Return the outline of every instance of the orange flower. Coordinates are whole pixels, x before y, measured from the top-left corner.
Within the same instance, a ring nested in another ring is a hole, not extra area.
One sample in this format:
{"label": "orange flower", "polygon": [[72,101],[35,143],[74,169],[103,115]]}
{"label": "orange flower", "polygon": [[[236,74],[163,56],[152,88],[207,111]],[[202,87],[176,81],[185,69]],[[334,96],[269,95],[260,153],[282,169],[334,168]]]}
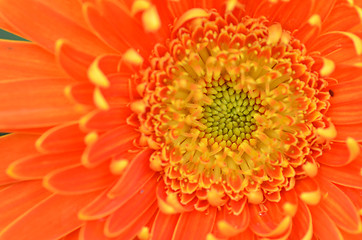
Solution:
{"label": "orange flower", "polygon": [[360,152],[362,137],[362,23],[362,2],[358,0],[243,0],[205,1],[181,0],[177,1],[139,0],[0,0],[0,27],[32,41],[32,43],[0,40],[0,130],[11,134],[0,137],[0,239],[195,239],[362,239],[362,156]]}

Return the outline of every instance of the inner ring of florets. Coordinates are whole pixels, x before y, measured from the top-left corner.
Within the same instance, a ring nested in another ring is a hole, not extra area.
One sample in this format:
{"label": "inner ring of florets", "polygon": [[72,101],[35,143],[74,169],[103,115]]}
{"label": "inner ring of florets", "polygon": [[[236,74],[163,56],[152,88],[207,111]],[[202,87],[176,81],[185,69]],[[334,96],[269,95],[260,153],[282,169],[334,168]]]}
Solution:
{"label": "inner ring of florets", "polygon": [[329,104],[328,82],[312,71],[313,59],[307,55],[303,45],[284,31],[276,33],[272,31],[269,23],[264,18],[254,19],[246,16],[239,21],[232,15],[228,15],[224,18],[211,11],[207,17],[197,18],[172,31],[174,36],[163,45],[157,45],[148,65],[134,77],[140,97],[133,105],[140,124],[141,138],[138,145],[156,150],[150,160],[150,167],[162,174],[167,194],[177,197],[178,202],[182,205],[191,205],[196,209],[202,211],[210,205],[219,206],[246,197],[250,203],[260,203],[266,200],[279,202],[281,190],[293,189],[296,179],[311,175],[309,170],[318,168],[314,158],[319,156],[320,150],[328,147],[328,142],[318,136],[316,128],[323,128],[331,125],[323,114],[328,110]]}

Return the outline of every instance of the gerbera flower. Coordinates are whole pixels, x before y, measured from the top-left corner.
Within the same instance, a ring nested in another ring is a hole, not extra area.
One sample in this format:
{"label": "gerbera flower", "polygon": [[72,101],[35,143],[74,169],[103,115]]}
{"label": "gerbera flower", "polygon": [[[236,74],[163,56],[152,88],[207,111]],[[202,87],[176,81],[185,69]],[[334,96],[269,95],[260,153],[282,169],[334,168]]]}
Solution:
{"label": "gerbera flower", "polygon": [[360,143],[362,139],[362,24],[362,2],[358,0],[284,0],[244,0],[210,1],[174,0],[165,1],[147,0],[0,0],[0,27],[28,39],[32,42],[0,41],[0,131],[12,133],[0,138],[0,239],[9,239],[252,239],[361,239],[362,187]]}

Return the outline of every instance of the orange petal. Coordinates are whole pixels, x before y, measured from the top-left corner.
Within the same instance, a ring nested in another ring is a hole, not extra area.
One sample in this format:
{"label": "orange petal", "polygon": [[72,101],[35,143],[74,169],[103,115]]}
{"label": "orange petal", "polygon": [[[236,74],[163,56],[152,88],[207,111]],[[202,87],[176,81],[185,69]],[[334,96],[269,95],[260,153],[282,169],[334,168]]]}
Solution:
{"label": "orange petal", "polygon": [[93,94],[95,89],[94,85],[88,82],[83,82],[85,83],[74,83],[67,86],[65,90],[65,93],[68,98],[80,104],[95,107],[95,105],[93,99]]}
{"label": "orange petal", "polygon": [[26,78],[43,77],[51,77],[64,76],[64,73],[55,62],[54,56],[50,54],[43,49],[33,43],[27,42],[14,41],[4,40],[0,40],[0,75],[1,81],[5,80]]}
{"label": "orange petal", "polygon": [[350,163],[357,158],[360,152],[360,147],[358,143],[353,139],[349,137],[347,142],[335,142],[331,145],[331,149],[323,152],[322,156],[318,158],[318,162],[325,164],[329,166],[333,166],[337,167],[344,166]]}
{"label": "orange petal", "polygon": [[[104,12],[104,18],[109,20],[109,24],[118,34],[129,46],[140,50],[142,55],[144,52],[146,57],[148,54],[153,48],[156,42],[155,36],[144,31],[141,23],[136,20],[130,13],[119,1],[111,0],[99,0],[100,4]],[[147,39],[147,41],[144,40]]]}
{"label": "orange petal", "polygon": [[362,106],[359,101],[354,101],[350,102],[346,102],[342,104],[335,105],[331,105],[326,115],[331,118],[332,122],[337,125],[348,124],[361,124],[362,122]]}
{"label": "orange petal", "polygon": [[313,207],[309,206],[309,209],[312,217],[313,227],[313,232],[317,239],[339,240],[343,240],[343,238],[339,230],[335,224],[331,219],[321,208],[317,207]]}
{"label": "orange petal", "polygon": [[318,182],[313,179],[308,177],[297,181],[296,186],[295,184],[295,189],[300,199],[309,205],[316,205],[320,202],[321,196],[320,188]]}
{"label": "orange petal", "polygon": [[70,151],[84,149],[86,145],[85,146],[84,139],[86,134],[79,129],[78,123],[66,123],[66,124],[55,127],[51,129],[46,132],[37,140],[36,145],[38,150],[42,152],[49,152],[47,153],[57,152]]}
{"label": "orange petal", "polygon": [[[303,23],[307,21],[311,13],[312,7],[314,2],[310,0],[306,1],[302,0],[294,0],[296,1],[281,2],[275,3],[271,3],[271,1],[265,1],[261,2],[255,12],[255,16],[265,16],[272,22],[278,22],[282,25],[283,29],[286,29],[292,31],[299,28]],[[303,8],[299,7],[303,5]]]}
{"label": "orange petal", "polygon": [[65,97],[64,92],[65,86],[70,83],[71,80],[54,78],[47,78],[45,79],[30,79],[5,82],[0,82],[0,87],[1,91],[0,98],[1,105],[0,118],[0,128],[34,128],[50,126],[65,122],[71,121],[77,119],[82,115],[84,110],[76,109],[74,105]]}
{"label": "orange petal", "polygon": [[[339,80],[337,81],[341,84],[345,82],[353,81],[357,81],[359,80],[361,75],[362,75],[362,66],[355,66],[347,64],[339,64],[335,66],[335,70],[334,71],[330,76],[334,78]],[[348,82],[346,85],[342,85],[344,86],[348,86]],[[336,86],[335,89],[338,89]]]}
{"label": "orange petal", "polygon": [[128,196],[130,190],[136,187],[140,187],[145,182],[152,178],[151,177],[155,175],[155,173],[149,166],[150,157],[153,151],[154,150],[147,149],[137,154],[134,158],[130,160],[130,163],[120,179],[111,189],[108,194],[109,197],[117,197],[121,196],[125,197]]}
{"label": "orange petal", "polygon": [[361,216],[362,210],[362,190],[360,189],[351,188],[343,186],[339,186],[337,187],[345,193],[348,198],[352,201]]}
{"label": "orange petal", "polygon": [[289,191],[282,190],[284,191],[281,191],[281,198],[279,202],[279,203],[282,207],[285,214],[293,217],[296,214],[298,206],[298,196],[295,190],[293,189]]}
{"label": "orange petal", "polygon": [[68,75],[79,81],[89,81],[87,73],[88,69],[95,57],[79,50],[72,45],[66,40],[61,39],[56,42],[56,51],[55,55],[60,66],[66,71]]}
{"label": "orange petal", "polygon": [[153,186],[149,184],[140,190],[138,194],[137,194],[126,202],[108,217],[105,226],[105,231],[107,236],[114,237],[118,235],[131,226],[137,221],[139,217],[145,213],[156,201],[156,184],[155,181]]}
{"label": "orange petal", "polygon": [[109,238],[105,236],[104,231],[104,227],[105,223],[104,219],[100,219],[102,220],[88,221],[87,220],[85,224],[81,229],[79,235],[79,240],[109,240],[114,238]]}
{"label": "orange petal", "polygon": [[221,236],[227,237],[231,237],[236,235],[246,230],[246,229],[249,225],[250,217],[249,210],[247,207],[242,211],[240,215],[235,215],[231,212],[225,207],[224,206],[223,212],[222,210],[223,216],[217,221],[216,222],[216,226]]}
{"label": "orange petal", "polygon": [[154,190],[157,183],[157,178],[156,176],[144,182],[138,183],[138,186],[133,186],[130,182],[128,191],[124,194],[114,198],[109,198],[107,195],[108,191],[106,191],[89,204],[80,210],[79,214],[79,218],[85,220],[93,220],[101,218],[107,216],[113,212],[128,201],[134,201],[141,196],[141,190],[145,188],[148,192]]}
{"label": "orange petal", "polygon": [[[152,206],[147,209],[132,225],[120,232],[117,239],[135,239],[136,236],[141,230],[152,218],[155,214],[157,210],[157,203],[155,202]],[[111,233],[107,233],[107,228],[105,229],[105,233],[107,236],[111,236]]]}
{"label": "orange petal", "polygon": [[362,177],[361,173],[362,163],[362,157],[359,156],[356,160],[346,166],[340,167],[331,167],[326,165],[322,165],[319,169],[319,175],[325,179],[334,183],[336,183],[344,186],[357,188],[362,189]]}
{"label": "orange petal", "polygon": [[340,125],[336,124],[335,126],[337,133],[335,140],[341,141],[345,141],[349,136],[357,141],[361,141],[362,139],[362,131],[361,124],[359,123],[357,124],[342,124]]}
{"label": "orange petal", "polygon": [[132,111],[127,107],[123,107],[121,108],[117,108],[111,109],[107,111],[96,110],[90,113],[83,117],[80,121],[80,125],[82,129],[97,131],[107,131],[111,129],[115,128],[126,123],[126,119],[131,115]]}
{"label": "orange petal", "polygon": [[78,240],[79,238],[80,228],[77,229],[68,234],[59,240]]}
{"label": "orange petal", "polygon": [[192,1],[168,1],[168,5],[169,11],[173,18],[178,18],[184,14],[186,12],[193,7],[193,5]]}
{"label": "orange petal", "polygon": [[351,80],[347,81],[331,86],[330,89],[334,92],[333,96],[330,100],[331,105],[337,105],[335,104],[343,105],[347,104],[350,102],[358,101],[358,102],[362,100],[362,96],[361,98],[362,92],[362,80],[358,79],[356,80]]}
{"label": "orange petal", "polygon": [[[0,238],[5,239],[22,239],[26,236],[31,236],[32,239],[57,239],[67,234],[82,225],[82,221],[78,219],[77,214],[78,210],[96,196],[99,193],[91,193],[91,194],[72,196],[68,196],[54,195],[49,197],[38,204],[14,221],[0,232]],[[57,209],[53,209],[55,205]]]}
{"label": "orange petal", "polygon": [[291,225],[292,217],[282,214],[283,211],[281,207],[278,203],[273,203],[268,201],[264,203],[262,208],[260,205],[252,204],[249,205],[251,219],[250,224],[250,229],[257,235],[264,237],[275,237],[279,236],[288,231],[288,229]]}
{"label": "orange petal", "polygon": [[6,226],[24,213],[38,203],[52,194],[45,189],[42,185],[41,181],[27,181],[25,182],[16,183],[0,191],[0,200],[1,198],[0,207],[1,212],[0,217],[0,229],[2,229]]}
{"label": "orange petal", "polygon": [[44,186],[54,192],[62,194],[79,194],[91,192],[105,188],[111,184],[115,180],[115,176],[112,175],[109,170],[109,162],[104,164],[100,165],[96,168],[88,169],[81,165],[75,165],[63,168],[52,172],[45,176],[43,180]]}
{"label": "orange petal", "polygon": [[83,155],[82,160],[83,164],[87,166],[94,166],[104,161],[109,159],[113,156],[126,152],[134,147],[133,141],[137,138],[139,134],[131,127],[127,125],[124,125],[112,130],[111,130],[103,135],[93,144],[88,145]]}
{"label": "orange petal", "polygon": [[241,233],[236,236],[229,239],[230,240],[255,240],[256,238],[256,236],[250,229],[249,227],[247,230]]}
{"label": "orange petal", "polygon": [[357,26],[360,26],[361,22],[360,17],[357,8],[346,2],[341,3],[341,2],[335,6],[330,13],[326,19],[323,23],[323,27],[322,31],[324,32],[335,31],[349,31],[353,28]]}
{"label": "orange petal", "polygon": [[[107,47],[97,38],[90,32],[72,18],[67,16],[61,9],[49,4],[44,4],[44,2],[35,0],[18,0],[16,3],[10,0],[2,0],[0,3],[1,15],[26,38],[38,43],[48,50],[54,53],[56,40],[64,38],[68,40],[73,44],[77,46],[82,50],[92,55],[97,55],[102,53],[111,52],[111,50]],[[24,14],[18,9],[26,9],[26,14]],[[81,12],[79,8],[77,12]],[[43,14],[39,14],[40,11]]]}
{"label": "orange petal", "polygon": [[308,207],[302,202],[299,202],[298,207],[296,214],[293,218],[291,235],[290,235],[288,239],[294,240],[305,239],[311,239],[311,238],[313,234],[313,227],[311,214]]}
{"label": "orange petal", "polygon": [[175,228],[177,223],[180,216],[179,214],[164,214],[163,212],[159,211],[156,216],[155,221],[152,228],[151,235],[153,240],[156,240],[171,239]]}
{"label": "orange petal", "polygon": [[7,134],[9,135],[1,136],[0,139],[0,185],[6,184],[19,181],[12,178],[7,175],[6,171],[8,167],[12,162],[24,157],[37,153],[35,146],[35,141],[38,137],[38,135],[28,134]]}
{"label": "orange petal", "polygon": [[37,179],[42,178],[50,172],[67,166],[76,164],[80,162],[81,152],[64,152],[66,153],[48,154],[39,154],[32,156],[26,157],[13,162],[8,166],[7,173],[11,176],[18,179]]}
{"label": "orange petal", "polygon": [[99,37],[101,39],[111,47],[118,51],[119,52],[123,52],[129,47],[127,43],[123,40],[122,39],[122,35],[110,26],[109,25],[106,18],[99,12],[98,7],[91,3],[86,3],[83,7],[85,15],[86,18],[89,24],[97,34]]}
{"label": "orange petal", "polygon": [[345,231],[353,233],[357,233],[362,231],[362,225],[360,217],[358,214],[357,210],[350,199],[339,189],[334,185],[328,181],[327,181],[322,178],[318,178],[322,192],[326,193],[323,198],[319,206],[324,211],[328,214],[332,221],[334,221],[336,225]]}
{"label": "orange petal", "polygon": [[182,213],[175,228],[172,239],[176,240],[187,239],[206,239],[206,237],[211,231],[213,227],[215,220],[217,210],[213,207],[209,207],[205,212],[194,211]]}

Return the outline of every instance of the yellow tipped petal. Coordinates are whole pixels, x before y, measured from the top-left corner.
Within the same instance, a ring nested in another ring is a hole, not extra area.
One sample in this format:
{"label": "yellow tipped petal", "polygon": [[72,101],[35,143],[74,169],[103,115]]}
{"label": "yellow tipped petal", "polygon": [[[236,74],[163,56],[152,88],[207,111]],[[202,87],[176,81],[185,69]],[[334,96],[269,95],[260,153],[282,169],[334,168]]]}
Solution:
{"label": "yellow tipped petal", "polygon": [[319,128],[317,130],[317,134],[323,138],[330,140],[335,138],[337,136],[337,132],[335,127],[332,123],[328,128],[323,128],[325,129]]}
{"label": "yellow tipped petal", "polygon": [[117,161],[112,161],[110,165],[110,169],[113,174],[118,175],[122,174],[124,170],[124,168],[125,170],[128,164],[128,161],[126,160],[119,160]]}
{"label": "yellow tipped petal", "polygon": [[145,10],[142,16],[142,21],[145,31],[152,32],[154,32],[160,29],[161,25],[161,21],[158,13],[156,7],[152,6],[154,7],[148,8],[150,9]]}
{"label": "yellow tipped petal", "polygon": [[300,199],[304,201],[306,204],[311,205],[316,205],[320,202],[321,198],[321,193],[319,189],[317,191],[311,192],[305,192],[299,195]]}
{"label": "yellow tipped petal", "polygon": [[321,25],[321,20],[320,15],[316,14],[313,15],[308,19],[308,23],[313,26],[317,26],[320,27]]}
{"label": "yellow tipped petal", "polygon": [[348,137],[346,141],[347,146],[350,153],[349,159],[347,164],[352,162],[352,161],[356,159],[356,158],[360,153],[360,146],[356,140],[350,137]]}
{"label": "yellow tipped petal", "polygon": [[282,35],[282,28],[280,24],[278,23],[274,24],[269,27],[269,34],[267,42],[269,44],[274,44],[278,43]]}
{"label": "yellow tipped petal", "polygon": [[320,71],[321,76],[326,76],[330,74],[334,71],[335,67],[335,65],[333,61],[329,59],[325,58],[323,58],[323,66]]}
{"label": "yellow tipped petal", "polygon": [[315,164],[308,162],[306,162],[302,167],[305,172],[307,176],[311,177],[315,177],[317,175],[318,171],[318,166]]}
{"label": "yellow tipped petal", "polygon": [[264,199],[263,194],[260,190],[256,190],[258,191],[253,191],[247,194],[248,199],[249,203],[254,204],[260,204],[263,200]]}
{"label": "yellow tipped petal", "polygon": [[141,65],[143,63],[143,59],[135,49],[131,48],[132,49],[129,49],[124,53],[123,58],[124,61],[132,65]]}
{"label": "yellow tipped petal", "polygon": [[148,240],[150,237],[150,231],[148,227],[142,227],[142,228],[138,234],[137,233],[137,237],[141,240]]}
{"label": "yellow tipped petal", "polygon": [[105,88],[110,86],[110,84],[107,78],[104,74],[100,69],[98,65],[98,61],[96,59],[91,65],[88,70],[88,76],[91,82],[100,87],[105,87]]}
{"label": "yellow tipped petal", "polygon": [[88,145],[92,144],[97,141],[98,138],[98,134],[95,132],[91,132],[87,134],[84,139],[84,142]]}
{"label": "yellow tipped petal", "polygon": [[93,100],[95,104],[99,109],[104,110],[108,110],[110,108],[100,89],[96,88],[94,91],[93,96]]}

